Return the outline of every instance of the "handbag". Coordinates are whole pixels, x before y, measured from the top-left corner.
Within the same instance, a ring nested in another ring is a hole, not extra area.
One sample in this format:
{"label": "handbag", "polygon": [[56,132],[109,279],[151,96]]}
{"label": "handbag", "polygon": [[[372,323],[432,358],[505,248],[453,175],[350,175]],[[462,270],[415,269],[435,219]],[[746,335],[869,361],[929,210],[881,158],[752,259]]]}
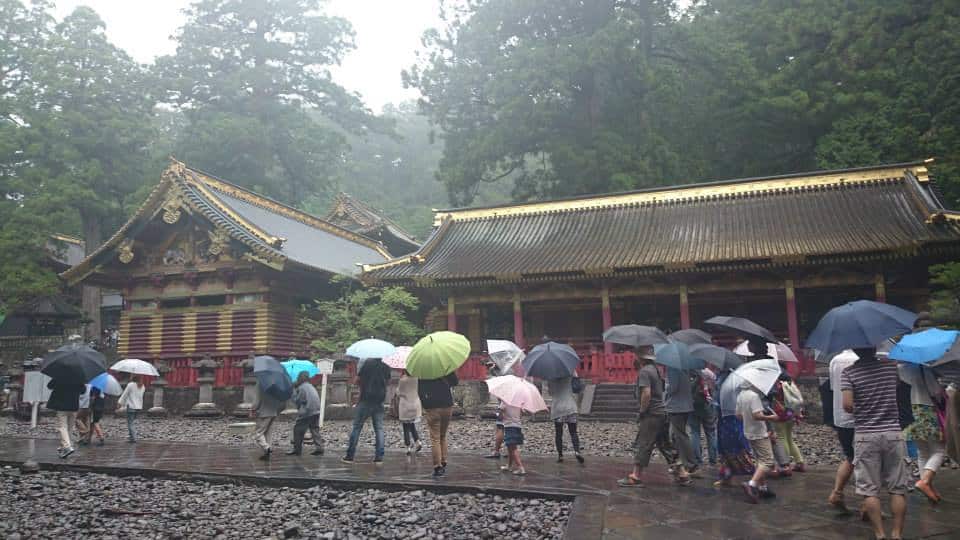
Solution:
{"label": "handbag", "polygon": [[584,384],[580,378],[575,376],[571,378],[571,389],[573,393],[578,394],[582,392],[584,388]]}

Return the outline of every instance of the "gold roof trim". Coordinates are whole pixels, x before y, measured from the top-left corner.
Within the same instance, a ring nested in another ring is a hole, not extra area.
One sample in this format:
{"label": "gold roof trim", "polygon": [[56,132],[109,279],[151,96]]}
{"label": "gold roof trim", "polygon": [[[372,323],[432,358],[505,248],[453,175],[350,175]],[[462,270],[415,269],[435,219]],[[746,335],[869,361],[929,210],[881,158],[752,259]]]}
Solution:
{"label": "gold roof trim", "polygon": [[227,205],[221,202],[217,196],[211,192],[209,188],[202,182],[195,182],[184,176],[183,180],[189,183],[204,194],[209,203],[216,205],[218,210],[225,214],[244,228],[251,234],[276,249],[282,249],[282,239],[270,234],[237,213]]}
{"label": "gold roof trim", "polygon": [[57,240],[82,246],[86,243],[81,239],[80,238],[60,233],[51,233],[50,237]]}

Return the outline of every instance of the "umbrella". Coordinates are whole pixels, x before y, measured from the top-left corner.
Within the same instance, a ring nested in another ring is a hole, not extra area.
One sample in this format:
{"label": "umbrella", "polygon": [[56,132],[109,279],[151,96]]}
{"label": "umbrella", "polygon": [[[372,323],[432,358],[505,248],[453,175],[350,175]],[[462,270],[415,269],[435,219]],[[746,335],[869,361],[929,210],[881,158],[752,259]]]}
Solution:
{"label": "umbrella", "polygon": [[253,373],[256,380],[261,391],[280,401],[285,401],[291,398],[293,386],[291,382],[292,378],[284,366],[275,358],[271,356],[255,356],[253,366]]}
{"label": "umbrella", "polygon": [[770,359],[762,359],[744,364],[735,370],[732,374],[749,383],[763,394],[768,394],[780,376],[781,370],[776,360]]}
{"label": "umbrella", "polygon": [[441,378],[456,371],[467,359],[471,350],[470,342],[465,336],[451,331],[438,331],[421,338],[414,346],[407,358],[406,370],[413,376],[428,380]]}
{"label": "umbrella", "polygon": [[712,344],[712,336],[706,332],[698,329],[683,329],[672,333],[667,337],[670,341],[683,343],[687,345],[702,344]]}
{"label": "umbrella", "polygon": [[298,359],[292,359],[287,361],[281,362],[281,364],[291,381],[296,381],[301,372],[306,372],[309,378],[311,378],[319,374],[319,370],[314,363],[306,360]]}
{"label": "umbrella", "polygon": [[654,346],[655,356],[655,362],[668,367],[681,370],[699,370],[705,368],[705,360],[691,356],[690,351],[688,346],[682,343],[670,343],[668,344],[660,344]]}
{"label": "umbrella", "polygon": [[358,341],[349,346],[346,351],[346,355],[357,359],[376,358],[383,358],[395,352],[396,347],[388,342],[377,339],[370,338]]}
{"label": "umbrella", "polygon": [[[792,350],[784,342],[767,342],[767,352],[770,357],[780,362],[799,362]],[[746,340],[734,348],[733,352],[741,356],[754,356],[749,350],[749,343]]]}
{"label": "umbrella", "polygon": [[102,393],[106,395],[111,395],[118,396],[122,394],[122,387],[115,377],[106,372],[104,372],[90,380],[88,384],[93,388],[97,388]]}
{"label": "umbrella", "polygon": [[667,337],[660,329],[650,326],[645,326],[633,324],[613,326],[603,333],[603,341],[635,347],[645,346],[668,343]]}
{"label": "umbrella", "polygon": [[776,342],[777,338],[769,330],[746,318],[725,316],[716,316],[705,321],[706,323],[752,337],[758,337],[771,342]]}
{"label": "umbrella", "polygon": [[733,352],[718,346],[707,344],[698,343],[688,346],[689,354],[694,357],[702,360],[715,366],[721,370],[732,370],[737,368],[743,363],[743,359]]}
{"label": "umbrella", "polygon": [[400,346],[395,348],[395,352],[382,358],[383,362],[388,366],[394,369],[405,369],[406,367],[407,359],[413,347],[405,346]]}
{"label": "umbrella", "polygon": [[736,404],[739,393],[745,381],[734,372],[730,372],[720,385],[719,396],[719,401],[722,417],[736,414]]}
{"label": "umbrella", "polygon": [[890,359],[917,364],[929,364],[944,357],[955,345],[960,332],[953,330],[942,330],[935,327],[903,336],[900,340],[889,352]]}
{"label": "umbrella", "polygon": [[102,354],[88,346],[77,344],[68,344],[45,355],[40,367],[42,373],[53,379],[68,383],[85,384],[98,375],[106,371],[105,364],[105,359]]}
{"label": "umbrella", "polygon": [[819,322],[806,341],[806,347],[819,350],[824,354],[829,354],[846,349],[873,348],[886,339],[910,332],[917,317],[914,313],[892,305],[873,301],[859,300],[831,309]]}
{"label": "umbrella", "polygon": [[525,356],[524,352],[512,341],[506,340],[488,339],[487,344],[488,354],[490,358],[496,365],[501,374],[507,374],[518,361],[522,361]]}
{"label": "umbrella", "polygon": [[547,409],[547,406],[536,386],[520,377],[511,374],[491,378],[486,380],[490,393],[508,405],[518,407],[532,413]]}
{"label": "umbrella", "polygon": [[579,356],[570,346],[553,342],[545,342],[533,348],[522,361],[522,366],[528,376],[546,379],[560,379],[572,376],[580,362]]}
{"label": "umbrella", "polygon": [[111,371],[128,373],[138,375],[154,376],[159,377],[159,373],[153,365],[142,360],[136,359],[125,359],[114,364],[110,367]]}

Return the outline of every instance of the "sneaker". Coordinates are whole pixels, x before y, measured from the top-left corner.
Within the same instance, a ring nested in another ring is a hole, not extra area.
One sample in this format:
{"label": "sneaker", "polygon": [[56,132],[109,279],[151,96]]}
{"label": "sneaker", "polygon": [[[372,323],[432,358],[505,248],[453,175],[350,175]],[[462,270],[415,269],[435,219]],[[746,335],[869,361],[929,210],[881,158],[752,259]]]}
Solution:
{"label": "sneaker", "polygon": [[422,443],[418,440],[416,443],[416,445],[415,452],[418,453],[422,450]]}
{"label": "sneaker", "polygon": [[407,446],[406,447],[406,455],[409,456],[411,455],[413,451],[413,447],[409,445]]}
{"label": "sneaker", "polygon": [[583,456],[582,456],[580,452],[576,452],[575,455],[575,456],[577,460],[580,464],[584,464],[585,460]]}
{"label": "sneaker", "polygon": [[296,456],[300,456],[302,452],[294,449],[292,449],[290,450],[285,452],[285,455]]}
{"label": "sneaker", "polygon": [[324,450],[321,446],[321,448],[317,448],[311,452],[311,455],[316,456],[320,456],[324,455]]}
{"label": "sneaker", "polygon": [[748,501],[753,504],[757,504],[759,501],[759,490],[755,487],[750,485],[749,482],[744,482],[741,484]]}
{"label": "sneaker", "polygon": [[511,472],[511,470],[509,466],[505,465],[500,467],[500,471],[503,472]]}
{"label": "sneaker", "polygon": [[272,452],[272,448],[268,448],[258,459],[262,461],[269,461],[271,457]]}
{"label": "sneaker", "polygon": [[354,462],[354,458],[346,456],[345,456],[341,458],[341,462],[349,464],[353,464]]}
{"label": "sneaker", "polygon": [[520,468],[513,471],[512,474],[516,476],[525,476],[526,474],[525,470],[524,468]]}
{"label": "sneaker", "polygon": [[64,449],[60,455],[61,460],[66,458],[75,452],[75,450],[72,446],[68,448]]}
{"label": "sneaker", "polygon": [[758,490],[758,494],[760,498],[767,499],[771,499],[776,498],[775,493],[768,488],[763,488]]}
{"label": "sneaker", "polygon": [[434,467],[434,469],[432,475],[435,479],[444,475],[444,472],[442,467]]}
{"label": "sneaker", "polygon": [[378,457],[380,458],[375,458],[373,461],[374,465],[378,466],[382,466],[383,464],[383,457]]}
{"label": "sneaker", "polygon": [[561,454],[559,454],[557,460],[557,462],[563,462],[563,455]]}

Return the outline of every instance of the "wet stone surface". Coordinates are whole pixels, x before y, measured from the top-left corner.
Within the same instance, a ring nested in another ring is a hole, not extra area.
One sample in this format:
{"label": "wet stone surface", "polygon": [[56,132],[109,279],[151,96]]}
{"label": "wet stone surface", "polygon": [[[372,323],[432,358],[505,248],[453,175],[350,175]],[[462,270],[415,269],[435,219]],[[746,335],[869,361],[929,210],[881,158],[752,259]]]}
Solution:
{"label": "wet stone surface", "polygon": [[233,539],[237,538],[418,539],[532,539],[561,538],[571,510],[570,502],[476,494],[437,494],[423,490],[392,492],[371,489],[350,491],[321,486],[303,489],[213,484],[201,482],[152,479],[135,476],[122,478],[101,474],[46,471],[26,476],[13,466],[0,469],[0,538],[212,538]]}

